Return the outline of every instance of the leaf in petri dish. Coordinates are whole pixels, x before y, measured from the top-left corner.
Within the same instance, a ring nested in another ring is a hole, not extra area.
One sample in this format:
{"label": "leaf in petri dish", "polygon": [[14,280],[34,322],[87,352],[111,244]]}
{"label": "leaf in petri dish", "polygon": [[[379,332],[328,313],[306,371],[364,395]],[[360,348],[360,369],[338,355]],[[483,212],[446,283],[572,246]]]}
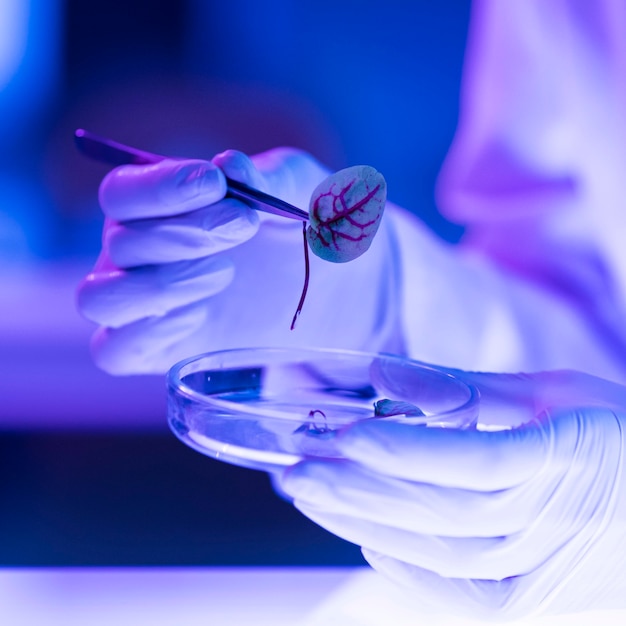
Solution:
{"label": "leaf in petri dish", "polygon": [[375,417],[386,417],[402,415],[409,417],[419,417],[425,415],[421,409],[411,403],[387,399],[383,399],[374,403]]}

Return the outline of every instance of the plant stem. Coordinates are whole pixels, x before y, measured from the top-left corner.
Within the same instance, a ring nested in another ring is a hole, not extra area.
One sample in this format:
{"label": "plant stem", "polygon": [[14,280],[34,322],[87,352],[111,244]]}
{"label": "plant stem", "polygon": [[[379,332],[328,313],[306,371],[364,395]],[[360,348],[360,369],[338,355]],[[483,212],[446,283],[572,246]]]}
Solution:
{"label": "plant stem", "polygon": [[303,288],[297,308],[291,323],[290,329],[294,330],[298,318],[302,310],[308,288],[310,271],[310,267],[308,245],[306,234],[307,223],[303,221],[303,226],[302,230],[303,236],[304,253],[305,265],[305,276]]}

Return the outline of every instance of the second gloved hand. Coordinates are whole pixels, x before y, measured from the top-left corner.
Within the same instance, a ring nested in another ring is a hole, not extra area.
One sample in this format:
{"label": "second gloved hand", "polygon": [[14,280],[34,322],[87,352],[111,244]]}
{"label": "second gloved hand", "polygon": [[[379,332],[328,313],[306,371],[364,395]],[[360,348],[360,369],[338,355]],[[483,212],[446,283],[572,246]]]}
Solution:
{"label": "second gloved hand", "polygon": [[[537,611],[571,612],[589,609],[626,608],[626,498],[624,468],[626,413],[626,387],[583,374],[562,371],[534,375],[456,374],[480,388],[483,430],[439,429],[373,420],[357,423],[337,439],[346,461],[305,461],[286,472],[281,486],[303,513],[335,534],[361,546],[371,566],[405,586],[418,605],[480,618],[517,618]],[[500,430],[494,428],[513,422],[513,427]]]}

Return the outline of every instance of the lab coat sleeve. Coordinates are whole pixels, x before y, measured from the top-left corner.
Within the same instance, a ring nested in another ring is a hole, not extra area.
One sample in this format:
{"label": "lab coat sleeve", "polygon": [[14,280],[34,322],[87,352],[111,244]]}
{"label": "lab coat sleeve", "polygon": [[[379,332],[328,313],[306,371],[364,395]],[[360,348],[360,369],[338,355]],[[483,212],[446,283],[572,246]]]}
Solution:
{"label": "lab coat sleeve", "polygon": [[587,313],[561,294],[527,278],[516,274],[471,249],[452,245],[437,238],[415,216],[395,207],[388,207],[388,215],[393,224],[400,256],[402,331],[406,353],[413,358],[435,364],[468,370],[516,372],[566,368],[576,369],[620,381],[626,373],[624,346],[616,343]]}

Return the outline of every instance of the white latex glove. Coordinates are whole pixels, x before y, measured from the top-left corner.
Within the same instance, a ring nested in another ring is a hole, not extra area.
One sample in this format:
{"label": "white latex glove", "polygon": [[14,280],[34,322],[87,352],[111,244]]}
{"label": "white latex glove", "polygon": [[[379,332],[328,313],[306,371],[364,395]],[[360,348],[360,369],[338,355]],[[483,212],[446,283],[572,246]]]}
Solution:
{"label": "white latex glove", "polygon": [[289,331],[304,279],[303,241],[300,221],[259,214],[236,200],[225,198],[225,175],[278,196],[307,210],[311,191],[328,173],[308,155],[292,149],[277,149],[251,158],[232,150],[215,157],[212,162],[196,160],[166,160],[153,165],[130,165],[116,168],[102,182],[99,201],[106,216],[102,251],[95,268],[78,287],[78,307],[84,316],[100,325],[93,338],[92,349],[96,363],[111,374],[162,373],[178,360],[201,352],[233,347],[310,345],[377,350],[384,349],[395,330],[399,289],[396,283],[397,263],[392,254],[391,232],[384,220],[370,250],[360,258],[345,264],[329,263],[311,255],[311,278],[308,298],[295,330]]}
{"label": "white latex glove", "polygon": [[580,373],[562,371],[532,375],[456,374],[480,388],[482,430],[462,430],[429,428],[372,420],[356,424],[341,435],[337,443],[349,461],[305,461],[286,471],[281,486],[304,514],[332,532],[363,547],[364,555],[374,568],[407,587],[417,604],[470,617],[501,619],[516,618],[535,612],[571,612],[589,609],[626,608],[626,489],[624,478],[626,411],[626,387]]}

